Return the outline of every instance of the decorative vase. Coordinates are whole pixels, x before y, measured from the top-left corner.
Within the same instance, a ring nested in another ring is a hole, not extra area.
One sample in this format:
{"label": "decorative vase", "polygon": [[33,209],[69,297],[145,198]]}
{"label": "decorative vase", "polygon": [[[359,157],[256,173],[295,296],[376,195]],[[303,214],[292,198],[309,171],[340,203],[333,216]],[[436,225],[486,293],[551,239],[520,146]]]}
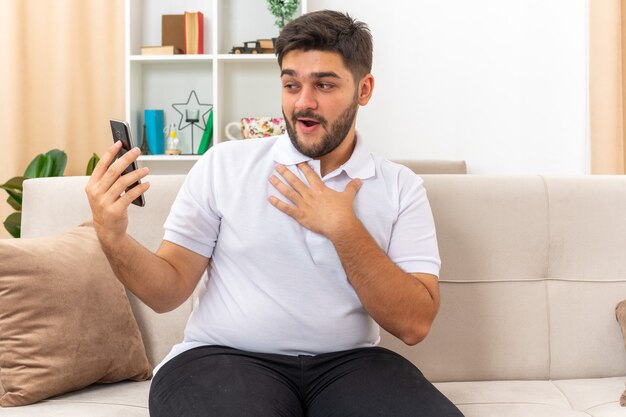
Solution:
{"label": "decorative vase", "polygon": [[164,110],[158,110],[146,109],[144,112],[144,117],[146,128],[146,135],[148,147],[149,147],[153,154],[164,154],[165,147],[163,131],[164,127]]}

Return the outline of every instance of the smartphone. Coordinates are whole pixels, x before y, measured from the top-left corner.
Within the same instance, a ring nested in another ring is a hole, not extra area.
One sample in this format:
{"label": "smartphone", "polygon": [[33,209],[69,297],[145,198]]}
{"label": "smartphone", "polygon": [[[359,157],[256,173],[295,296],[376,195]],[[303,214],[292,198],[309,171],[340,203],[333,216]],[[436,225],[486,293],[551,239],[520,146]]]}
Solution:
{"label": "smartphone", "polygon": [[[133,148],[133,144],[128,123],[124,121],[111,119],[110,122],[114,142],[118,141],[122,141],[122,146],[117,156],[118,159]],[[138,169],[136,161],[134,161],[121,173],[124,175]],[[134,204],[141,207],[145,207],[145,199],[143,194],[131,202]],[[129,186],[126,190],[126,192],[140,184],[140,180]]]}

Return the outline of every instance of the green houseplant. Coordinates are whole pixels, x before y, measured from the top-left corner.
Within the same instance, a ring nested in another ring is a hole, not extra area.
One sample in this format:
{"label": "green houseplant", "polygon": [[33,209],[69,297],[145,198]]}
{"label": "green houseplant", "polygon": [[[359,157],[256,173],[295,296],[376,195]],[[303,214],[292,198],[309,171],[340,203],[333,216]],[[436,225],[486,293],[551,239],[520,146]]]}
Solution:
{"label": "green houseplant", "polygon": [[[67,164],[67,155],[64,151],[57,149],[53,149],[44,154],[39,154],[30,162],[23,175],[12,178],[0,186],[3,189],[8,193],[7,203],[16,211],[8,216],[4,223],[5,228],[14,238],[19,238],[21,234],[21,212],[22,206],[23,184],[24,180],[32,178],[54,177],[63,176],[65,168]],[[98,155],[94,153],[87,164],[86,175],[91,175],[95,166],[99,160]]]}
{"label": "green houseplant", "polygon": [[278,28],[280,32],[285,24],[289,22],[292,18],[298,7],[299,0],[268,0],[268,8],[269,10],[275,18],[275,24]]}

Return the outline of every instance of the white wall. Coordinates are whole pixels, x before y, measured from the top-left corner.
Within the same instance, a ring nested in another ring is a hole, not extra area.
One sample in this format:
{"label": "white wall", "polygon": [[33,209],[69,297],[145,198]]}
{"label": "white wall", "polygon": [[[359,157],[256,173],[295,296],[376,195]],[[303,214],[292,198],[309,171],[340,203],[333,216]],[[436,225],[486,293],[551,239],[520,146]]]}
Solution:
{"label": "white wall", "polygon": [[358,127],[372,151],[390,158],[444,159],[465,159],[471,173],[518,174],[588,174],[587,61],[587,0],[413,0],[391,1],[355,0],[308,0],[309,11],[327,8],[345,11],[369,24],[374,37],[374,74],[376,81],[374,99],[360,112]]}

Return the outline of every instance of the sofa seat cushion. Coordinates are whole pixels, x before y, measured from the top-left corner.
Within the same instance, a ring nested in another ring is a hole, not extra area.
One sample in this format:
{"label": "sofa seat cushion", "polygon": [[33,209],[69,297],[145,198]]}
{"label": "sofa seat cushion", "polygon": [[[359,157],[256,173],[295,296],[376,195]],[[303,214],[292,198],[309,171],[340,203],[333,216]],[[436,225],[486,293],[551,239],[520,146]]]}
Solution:
{"label": "sofa seat cushion", "polygon": [[86,417],[149,417],[148,406],[148,398],[151,381],[144,381],[138,382],[126,381],[112,384],[92,385],[84,389],[48,399],[35,404],[18,407],[4,408],[0,407],[0,417]]}
{"label": "sofa seat cushion", "polygon": [[563,393],[571,404],[574,409],[579,410],[583,410],[590,415],[596,417],[626,417],[626,408],[619,406],[619,397],[624,388],[624,383],[626,380],[626,376],[622,377],[603,378],[593,379],[582,379],[558,380],[553,382]]}
{"label": "sofa seat cushion", "polygon": [[460,408],[466,417],[579,417],[585,416],[602,417],[625,417],[626,411],[619,404],[618,399],[626,377],[548,381],[488,381],[444,382],[434,384],[438,389]]}
{"label": "sofa seat cushion", "polygon": [[[500,381],[450,382],[436,383],[435,386],[459,407],[466,417],[625,417],[626,410],[618,404],[614,394],[621,391],[625,381],[626,377],[551,381]],[[124,382],[112,384],[94,385],[79,391],[48,399],[36,404],[20,407],[0,408],[0,417],[85,417],[149,417],[148,400],[150,381]]]}

